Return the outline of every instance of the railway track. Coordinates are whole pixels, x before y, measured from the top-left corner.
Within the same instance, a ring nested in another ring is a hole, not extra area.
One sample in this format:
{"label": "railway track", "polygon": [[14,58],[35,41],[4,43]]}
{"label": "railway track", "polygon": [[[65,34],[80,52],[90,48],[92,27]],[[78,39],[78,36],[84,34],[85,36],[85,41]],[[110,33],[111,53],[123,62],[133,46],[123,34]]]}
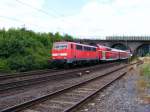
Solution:
{"label": "railway track", "polygon": [[33,75],[37,76],[35,75],[40,74],[41,74],[53,72],[57,72],[59,70],[55,69],[47,69],[45,70],[40,70],[27,72],[17,73],[10,74],[6,74],[0,75],[0,81],[11,79],[18,78],[19,76],[19,78],[23,77],[27,77]]}
{"label": "railway track", "polygon": [[[61,71],[68,70],[66,69],[46,69],[44,70],[39,70],[27,72],[14,73],[10,74],[0,74],[0,81],[6,80],[13,79],[13,80],[17,78],[23,78],[31,76],[43,75],[43,74],[56,72]],[[109,63],[108,64],[109,64],[120,63],[118,62],[112,62],[114,63],[111,62]],[[103,65],[101,66],[105,65],[108,63],[102,63],[101,65]],[[73,69],[79,69],[77,67]],[[73,70],[72,68],[71,70]]]}
{"label": "railway track", "polygon": [[67,112],[74,111],[79,107],[86,101],[91,98],[104,88],[112,83],[127,73],[128,69],[128,66],[135,64],[134,62],[133,64],[127,65],[121,67],[104,74],[96,77],[92,79],[87,80],[79,83],[58,91],[41,97],[25,102],[21,104],[16,105],[11,107],[9,107],[1,111],[2,112],[16,112],[20,111],[27,112]]}
{"label": "railway track", "polygon": [[[0,93],[4,93],[6,91],[14,89],[19,89],[21,87],[26,87],[28,86],[37,84],[53,80],[67,78],[77,77],[77,76],[81,74],[79,73],[85,72],[90,70],[91,72],[97,70],[99,68],[110,67],[115,65],[119,63],[118,62],[116,63],[109,63],[109,64],[107,63],[99,65],[83,68],[78,69],[64,70],[59,71],[55,70],[48,70],[44,72],[45,71],[38,72],[28,73],[30,74],[26,73],[25,73],[22,75],[17,74],[13,76],[9,75],[6,75],[5,79],[4,76],[2,81],[1,79],[0,82]],[[0,78],[2,79],[2,77]]]}

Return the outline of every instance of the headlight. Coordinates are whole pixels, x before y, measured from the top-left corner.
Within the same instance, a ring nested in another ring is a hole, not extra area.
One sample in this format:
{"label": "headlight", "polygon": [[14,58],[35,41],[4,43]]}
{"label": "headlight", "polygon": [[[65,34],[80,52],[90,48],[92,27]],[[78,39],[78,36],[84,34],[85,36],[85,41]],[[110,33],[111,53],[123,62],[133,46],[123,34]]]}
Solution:
{"label": "headlight", "polygon": [[67,53],[60,53],[60,56],[67,56]]}
{"label": "headlight", "polygon": [[53,53],[52,56],[58,56],[58,53]]}
{"label": "headlight", "polygon": [[53,53],[52,56],[67,56],[67,53]]}

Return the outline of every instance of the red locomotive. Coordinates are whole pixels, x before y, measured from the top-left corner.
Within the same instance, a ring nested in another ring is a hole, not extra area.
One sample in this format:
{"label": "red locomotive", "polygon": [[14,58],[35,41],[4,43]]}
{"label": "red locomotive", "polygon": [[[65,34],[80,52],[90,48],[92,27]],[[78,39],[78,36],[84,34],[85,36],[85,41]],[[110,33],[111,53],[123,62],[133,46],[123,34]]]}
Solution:
{"label": "red locomotive", "polygon": [[131,55],[132,54],[126,51],[120,50],[115,49],[100,45],[94,46],[88,45],[72,42],[55,42],[53,46],[52,53],[52,58],[53,62],[65,64],[71,64],[75,63],[76,64],[84,62],[92,62],[109,61],[117,60],[128,59]]}

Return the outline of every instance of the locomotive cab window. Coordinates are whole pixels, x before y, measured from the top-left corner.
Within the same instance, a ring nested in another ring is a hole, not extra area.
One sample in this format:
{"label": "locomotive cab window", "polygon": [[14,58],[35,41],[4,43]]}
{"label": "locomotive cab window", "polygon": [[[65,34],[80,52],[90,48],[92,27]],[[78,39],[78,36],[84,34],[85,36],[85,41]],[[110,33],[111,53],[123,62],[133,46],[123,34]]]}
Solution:
{"label": "locomotive cab window", "polygon": [[68,45],[66,44],[54,44],[54,47],[52,48],[57,49],[67,49]]}

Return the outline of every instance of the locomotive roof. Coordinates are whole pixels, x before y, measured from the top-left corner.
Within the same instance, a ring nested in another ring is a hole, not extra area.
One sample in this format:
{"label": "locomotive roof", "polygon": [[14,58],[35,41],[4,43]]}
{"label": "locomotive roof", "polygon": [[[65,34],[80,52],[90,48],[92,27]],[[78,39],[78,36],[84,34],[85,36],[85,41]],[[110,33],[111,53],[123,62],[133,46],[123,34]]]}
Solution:
{"label": "locomotive roof", "polygon": [[63,41],[65,42],[54,42],[60,44],[66,44],[64,43],[69,44],[67,43],[72,44],[80,45],[84,46],[98,48],[96,46],[88,45],[79,43],[73,42],[67,42]]}
{"label": "locomotive roof", "polygon": [[66,44],[64,43],[69,44],[67,43],[72,44],[73,44],[85,46],[90,47],[99,48],[101,50],[111,51],[122,52],[128,52],[126,51],[117,49],[108,47],[106,46],[97,44],[97,46],[93,46],[79,43],[73,42],[62,41],[60,42],[55,42],[57,45],[57,43],[60,44]]}
{"label": "locomotive roof", "polygon": [[99,49],[100,50],[111,51],[111,48],[106,46],[97,44],[97,46]]}
{"label": "locomotive roof", "polygon": [[112,51],[122,52],[126,52],[126,51],[113,48],[112,47]]}

